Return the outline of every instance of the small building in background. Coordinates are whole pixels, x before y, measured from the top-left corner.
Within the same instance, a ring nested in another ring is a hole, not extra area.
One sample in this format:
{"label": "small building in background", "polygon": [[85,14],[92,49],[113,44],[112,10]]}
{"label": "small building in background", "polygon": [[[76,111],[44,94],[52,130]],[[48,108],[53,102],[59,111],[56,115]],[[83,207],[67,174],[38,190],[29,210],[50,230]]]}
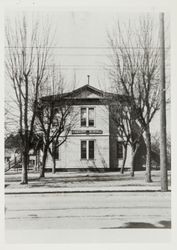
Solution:
{"label": "small building in background", "polygon": [[13,157],[14,159],[16,148],[5,148],[5,156],[4,154],[5,158],[5,164],[7,164]]}

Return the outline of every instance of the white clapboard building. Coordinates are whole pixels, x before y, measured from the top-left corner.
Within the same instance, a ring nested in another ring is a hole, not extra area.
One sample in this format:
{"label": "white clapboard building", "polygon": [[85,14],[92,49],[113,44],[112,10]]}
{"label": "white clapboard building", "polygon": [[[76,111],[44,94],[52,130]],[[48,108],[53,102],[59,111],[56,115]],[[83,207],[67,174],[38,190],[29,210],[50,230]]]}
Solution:
{"label": "white clapboard building", "polygon": [[[76,123],[69,134],[67,140],[60,146],[56,155],[56,170],[70,170],[79,169],[118,170],[121,166],[124,153],[122,142],[118,137],[116,133],[117,129],[111,118],[109,110],[109,104],[113,94],[102,91],[87,84],[65,95],[65,98],[69,98],[72,99],[73,112],[78,113],[78,119],[76,119]],[[127,158],[125,168],[129,168],[131,159],[131,151],[128,147],[127,154]],[[52,168],[52,160],[50,155],[48,154],[46,168]],[[45,101],[50,101],[51,96],[45,97]],[[57,96],[56,98],[56,107],[57,105]]]}

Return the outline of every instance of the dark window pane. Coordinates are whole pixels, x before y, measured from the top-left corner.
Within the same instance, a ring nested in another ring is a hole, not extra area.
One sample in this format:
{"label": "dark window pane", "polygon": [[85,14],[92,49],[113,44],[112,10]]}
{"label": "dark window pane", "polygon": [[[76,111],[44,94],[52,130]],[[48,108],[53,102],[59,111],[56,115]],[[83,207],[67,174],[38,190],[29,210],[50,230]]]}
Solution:
{"label": "dark window pane", "polygon": [[123,143],[121,142],[117,142],[117,157],[118,159],[122,159],[123,157]]}
{"label": "dark window pane", "polygon": [[86,108],[81,108],[81,126],[84,126],[85,128],[86,124]]}
{"label": "dark window pane", "polygon": [[59,148],[56,148],[55,151],[55,159],[58,160],[59,160]]}
{"label": "dark window pane", "polygon": [[89,108],[89,112],[88,110],[89,114],[88,112],[89,120],[89,126],[94,126],[94,108]]}
{"label": "dark window pane", "polygon": [[81,159],[86,159],[86,141],[81,141]]}
{"label": "dark window pane", "polygon": [[54,127],[56,127],[59,123],[59,121],[55,118],[53,118],[52,125]]}
{"label": "dark window pane", "polygon": [[59,160],[59,148],[56,148],[54,144],[52,146],[52,151],[55,159],[58,160]]}
{"label": "dark window pane", "polygon": [[89,141],[89,159],[94,159],[94,141]]}

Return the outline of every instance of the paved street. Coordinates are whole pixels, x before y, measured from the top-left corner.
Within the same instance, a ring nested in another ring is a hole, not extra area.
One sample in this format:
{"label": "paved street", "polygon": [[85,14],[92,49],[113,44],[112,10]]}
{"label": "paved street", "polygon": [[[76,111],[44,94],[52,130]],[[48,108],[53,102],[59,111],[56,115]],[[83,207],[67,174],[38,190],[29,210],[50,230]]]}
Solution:
{"label": "paved street", "polygon": [[80,228],[89,229],[91,228],[96,229],[105,228],[103,229],[120,228],[170,228],[171,215],[170,212],[170,197],[171,193],[151,192],[122,192],[106,193],[102,192],[100,193],[83,193],[35,194],[6,195],[5,199],[6,207],[6,229],[82,229]]}

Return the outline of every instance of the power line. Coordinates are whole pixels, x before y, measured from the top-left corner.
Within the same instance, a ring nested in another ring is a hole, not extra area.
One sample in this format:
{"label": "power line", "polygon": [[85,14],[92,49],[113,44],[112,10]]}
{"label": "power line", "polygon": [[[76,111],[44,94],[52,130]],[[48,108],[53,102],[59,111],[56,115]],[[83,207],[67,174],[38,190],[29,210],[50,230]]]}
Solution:
{"label": "power line", "polygon": [[[91,57],[95,56],[99,57],[100,56],[105,56],[103,57],[108,56],[113,56],[113,54],[66,54],[54,53],[50,53],[49,56],[53,55],[62,56],[67,56],[71,57],[69,56],[73,57],[72,56],[76,57],[79,56],[84,57],[88,56]],[[28,55],[30,55],[30,53],[25,53]],[[13,55],[9,53],[8,53],[8,55]],[[38,53],[33,53],[33,55],[36,54]]]}
{"label": "power line", "polygon": [[84,64],[86,65],[82,64],[62,64],[64,65],[60,64],[62,65],[58,64],[54,64],[56,65],[51,64],[47,64],[46,66],[51,67],[55,66],[60,67],[75,67],[73,66],[80,67],[106,67],[104,66],[109,67],[113,67],[118,66],[117,64],[113,65],[114,64],[103,64],[105,65],[101,64]]}
{"label": "power line", "polygon": [[[84,56],[82,57],[89,56],[89,57],[92,56],[90,57],[95,56],[99,56],[97,57],[101,56],[102,58],[102,56],[106,57],[105,56],[109,57],[110,56],[114,56],[114,53],[110,54],[103,54],[105,53],[99,54],[78,54],[74,53],[76,54],[61,53],[63,54],[59,53],[50,53],[47,55],[52,56],[52,55],[61,56],[72,56],[70,57],[75,56],[75,57],[78,56],[82,56],[80,57]],[[33,52],[33,55],[39,55],[43,53],[41,52],[42,53],[38,52],[40,53]],[[15,55],[10,53],[11,52],[6,52],[6,54],[11,55]],[[31,54],[30,52],[26,52],[26,55],[31,55]],[[166,48],[167,50],[171,48]]]}
{"label": "power line", "polygon": [[[105,65],[103,65],[97,64],[99,65],[95,64],[89,64],[91,65],[87,64],[89,65],[84,64],[86,65],[80,64],[72,64],[60,65],[58,64],[52,65],[49,64],[45,66],[50,67],[54,67],[52,66],[61,67],[85,67],[83,68],[88,67],[95,67],[93,68],[100,67],[105,67],[105,66]],[[113,67],[113,65],[106,65],[107,66],[109,67]]]}
{"label": "power line", "polygon": [[[144,47],[140,47],[126,46],[122,47],[122,46],[111,47],[105,46],[48,46],[44,47],[46,46],[41,46],[40,49],[44,48],[57,49],[136,49],[140,50],[143,49],[147,49]],[[38,47],[32,46],[24,46],[26,47],[18,46],[6,46],[3,48],[8,49],[16,49],[27,48],[25,49],[35,48],[39,49]],[[148,47],[148,49],[160,49],[160,47]],[[166,47],[165,49],[170,49],[170,47]]]}

